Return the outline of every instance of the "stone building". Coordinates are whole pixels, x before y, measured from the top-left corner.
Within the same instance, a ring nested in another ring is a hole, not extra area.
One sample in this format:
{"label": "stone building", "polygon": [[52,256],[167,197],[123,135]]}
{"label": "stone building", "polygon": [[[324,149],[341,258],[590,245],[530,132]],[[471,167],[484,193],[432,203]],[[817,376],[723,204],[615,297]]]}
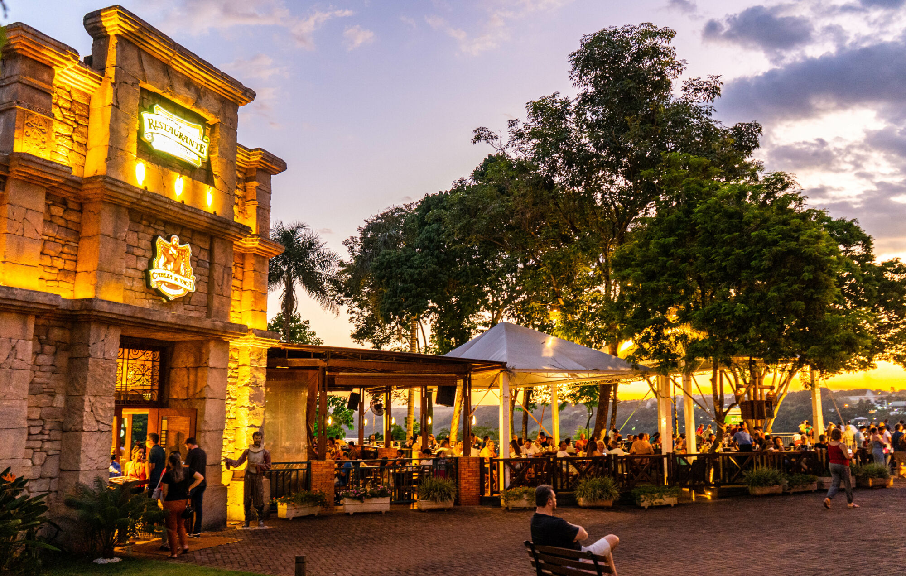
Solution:
{"label": "stone building", "polygon": [[85,15],[84,24],[93,41],[91,54],[81,58],[75,50],[21,23],[8,26],[0,74],[0,466],[30,479],[32,490],[46,493],[58,513],[62,496],[77,483],[107,476],[111,455],[128,460],[131,447],[156,431],[166,449],[182,449],[186,437],[195,435],[208,454],[205,524],[221,526],[225,523],[229,480],[220,463],[225,449],[233,456],[262,422],[266,354],[276,335],[266,332],[267,261],[283,249],[269,240],[271,177],[285,170],[285,162],[262,149],[249,149],[237,144],[238,108],[253,101],[255,93],[121,7],[114,6]]}

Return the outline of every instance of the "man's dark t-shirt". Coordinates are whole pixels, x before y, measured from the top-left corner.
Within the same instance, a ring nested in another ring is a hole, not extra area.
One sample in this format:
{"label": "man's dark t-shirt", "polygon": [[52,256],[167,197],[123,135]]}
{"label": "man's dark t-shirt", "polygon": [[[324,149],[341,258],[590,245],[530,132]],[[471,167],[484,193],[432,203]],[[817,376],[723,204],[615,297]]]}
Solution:
{"label": "man's dark t-shirt", "polygon": [[164,449],[159,445],[154,445],[149,452],[148,462],[154,464],[154,468],[150,474],[148,485],[151,490],[155,489],[158,485],[166,464],[166,455]]}
{"label": "man's dark t-shirt", "polygon": [[[206,473],[207,460],[206,453],[201,448],[197,447],[188,451],[185,462],[185,466],[188,470],[188,474],[191,478],[196,471],[204,477]],[[200,487],[206,487],[206,479],[201,482]]]}
{"label": "man's dark t-shirt", "polygon": [[531,530],[532,542],[537,545],[558,547],[576,550],[581,550],[581,545],[575,541],[579,528],[569,523],[561,518],[535,513],[532,518],[530,526]]}

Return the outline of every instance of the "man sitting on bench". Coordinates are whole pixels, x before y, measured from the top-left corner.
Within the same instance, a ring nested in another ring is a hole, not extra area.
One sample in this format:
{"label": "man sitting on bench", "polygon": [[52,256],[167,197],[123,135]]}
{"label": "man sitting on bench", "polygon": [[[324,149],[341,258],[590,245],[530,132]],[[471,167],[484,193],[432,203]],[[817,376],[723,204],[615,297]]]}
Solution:
{"label": "man sitting on bench", "polygon": [[617,574],[612,555],[612,551],[619,543],[619,538],[611,533],[589,546],[582,546],[578,543],[587,539],[588,535],[585,529],[553,515],[557,505],[556,498],[553,488],[549,485],[540,485],[535,489],[536,512],[532,517],[530,526],[531,530],[532,542],[536,545],[557,547],[592,553],[597,555],[606,557],[613,574]]}

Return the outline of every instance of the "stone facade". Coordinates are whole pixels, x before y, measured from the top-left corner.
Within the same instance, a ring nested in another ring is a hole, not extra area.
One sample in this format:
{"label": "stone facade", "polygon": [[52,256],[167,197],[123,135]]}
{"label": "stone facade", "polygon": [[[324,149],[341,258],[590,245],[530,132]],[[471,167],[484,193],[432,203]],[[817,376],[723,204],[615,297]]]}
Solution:
{"label": "stone facade", "polygon": [[[125,413],[144,413],[149,433],[180,422],[179,434],[193,433],[208,454],[205,520],[212,528],[225,524],[228,494],[242,493],[221,465],[223,454],[235,455],[263,422],[266,351],[276,340],[266,329],[268,260],[283,249],[269,240],[271,177],[286,169],[282,160],[263,150],[244,148],[235,141],[239,107],[254,100],[254,93],[121,7],[114,6],[86,15],[85,26],[93,41],[91,54],[82,59],[75,50],[23,24],[9,24],[0,75],[0,466],[30,479],[30,490],[47,494],[53,513],[63,516],[62,496],[76,484],[106,476],[112,449],[122,451],[119,426]],[[200,119],[209,140],[209,156],[199,168],[151,148],[139,139],[142,110],[153,100]],[[157,236],[190,246],[195,291],[170,301],[149,286],[147,275]],[[159,389],[128,404],[118,386],[132,377],[124,366],[123,349],[157,350]]]}

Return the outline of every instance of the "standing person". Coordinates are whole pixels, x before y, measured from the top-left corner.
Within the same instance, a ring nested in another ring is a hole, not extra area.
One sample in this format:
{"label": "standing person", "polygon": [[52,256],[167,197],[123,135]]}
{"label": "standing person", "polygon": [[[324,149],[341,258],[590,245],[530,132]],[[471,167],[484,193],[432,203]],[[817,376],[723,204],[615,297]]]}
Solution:
{"label": "standing person", "polygon": [[158,433],[149,433],[147,442],[149,450],[146,465],[146,476],[148,479],[147,489],[148,487],[149,496],[153,497],[154,491],[158,486],[165,467],[167,458],[164,449],[159,445],[160,439]]}
{"label": "standing person", "polygon": [[247,465],[244,480],[244,490],[245,528],[250,527],[251,508],[254,507],[257,515],[259,528],[265,527],[263,518],[264,510],[264,497],[263,486],[264,472],[270,469],[271,459],[269,451],[265,449],[263,442],[263,435],[259,430],[252,434],[253,445],[244,451],[238,460],[224,458],[227,468],[240,466],[247,461]]}
{"label": "standing person", "polygon": [[824,507],[829,509],[831,501],[839,490],[841,479],[843,482],[849,508],[859,508],[859,505],[855,504],[853,500],[853,495],[851,471],[849,466],[852,455],[847,446],[841,442],[842,438],[842,434],[839,429],[835,429],[831,434],[831,440],[828,444],[828,450],[829,468],[833,478],[833,482],[824,501]]}
{"label": "standing person", "polygon": [[902,424],[898,423],[895,426],[895,431],[892,437],[891,443],[893,450],[893,459],[892,463],[894,476],[901,476],[902,465],[906,465],[906,433]]}
{"label": "standing person", "polygon": [[186,523],[183,519],[182,515],[190,501],[189,493],[205,480],[200,473],[191,471],[182,465],[180,452],[172,452],[167,460],[166,471],[162,476],[160,482],[163,495],[163,507],[167,514],[166,523],[167,534],[170,554],[169,558],[177,558],[177,538],[184,554],[189,551],[186,527]]}
{"label": "standing person", "polygon": [[589,537],[585,529],[553,515],[557,506],[555,493],[551,485],[540,485],[535,490],[536,511],[531,519],[530,526],[532,541],[535,545],[565,548],[573,550],[587,552],[606,557],[613,575],[617,574],[612,555],[613,550],[619,543],[619,537],[610,533],[589,546],[583,546],[579,543]]}
{"label": "standing person", "polygon": [[[201,534],[202,524],[202,513],[203,497],[206,486],[206,480],[203,478],[201,482],[190,494],[191,502],[194,513],[192,518],[186,520],[186,528],[192,538],[199,538]],[[199,447],[195,437],[190,437],[186,439],[185,444],[187,451],[185,466],[189,471],[188,473],[192,475],[196,472],[204,476],[207,464],[207,454]]]}
{"label": "standing person", "polygon": [[878,428],[872,427],[870,430],[870,438],[872,455],[875,463],[885,465],[886,461],[884,450],[885,446],[884,439],[879,432]]}
{"label": "standing person", "polygon": [[733,435],[733,439],[737,447],[740,452],[753,452],[753,443],[751,435],[748,432],[746,422],[743,422],[737,432]]}

